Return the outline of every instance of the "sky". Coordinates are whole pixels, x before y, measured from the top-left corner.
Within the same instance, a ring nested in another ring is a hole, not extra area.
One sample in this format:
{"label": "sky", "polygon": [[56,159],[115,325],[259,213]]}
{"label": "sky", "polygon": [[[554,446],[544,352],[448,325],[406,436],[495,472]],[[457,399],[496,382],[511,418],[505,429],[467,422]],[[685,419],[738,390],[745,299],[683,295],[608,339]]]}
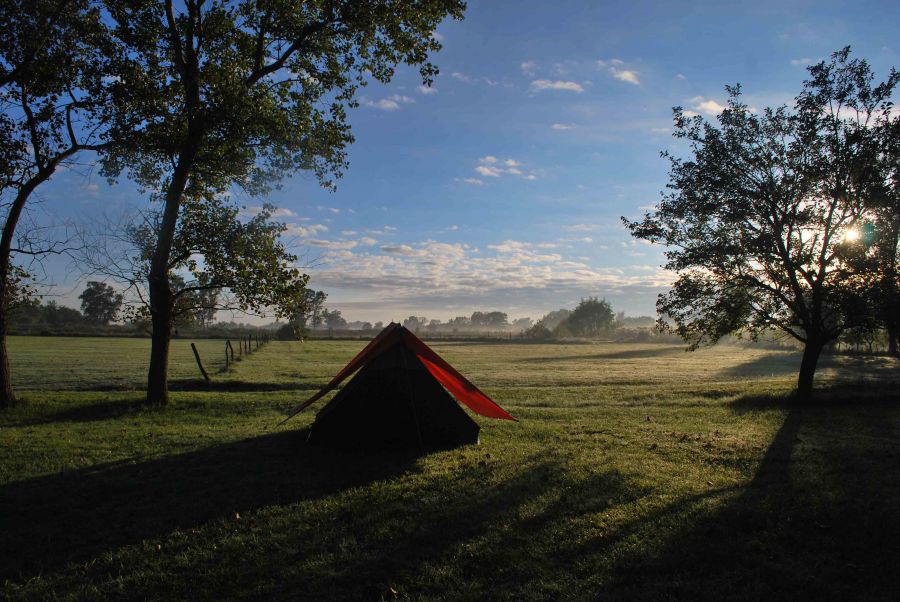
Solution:
{"label": "sky", "polygon": [[[615,309],[632,316],[655,314],[655,298],[675,278],[661,269],[665,249],[631,239],[620,218],[635,219],[658,202],[667,180],[667,164],[659,152],[673,148],[671,109],[675,105],[713,119],[725,100],[724,85],[741,83],[749,106],[764,107],[790,102],[800,90],[806,67],[848,44],[884,78],[891,66],[900,66],[900,2],[642,2],[469,0],[464,21],[442,23],[436,34],[445,47],[431,59],[441,70],[432,88],[421,87],[416,68],[400,68],[391,84],[364,87],[349,118],[357,141],[349,150],[350,166],[333,193],[319,187],[313,175],[298,172],[267,198],[233,197],[251,213],[266,201],[281,208],[277,217],[288,225],[288,237],[311,277],[311,287],[328,292],[328,304],[350,320],[387,321],[414,315],[445,319],[478,311],[506,311],[511,318],[539,316],[589,296],[606,297]],[[40,219],[94,220],[146,202],[146,196],[126,181],[111,187],[87,165],[58,174],[41,191]],[[47,276],[60,303],[75,306],[83,284],[77,267],[56,258],[47,263]]]}

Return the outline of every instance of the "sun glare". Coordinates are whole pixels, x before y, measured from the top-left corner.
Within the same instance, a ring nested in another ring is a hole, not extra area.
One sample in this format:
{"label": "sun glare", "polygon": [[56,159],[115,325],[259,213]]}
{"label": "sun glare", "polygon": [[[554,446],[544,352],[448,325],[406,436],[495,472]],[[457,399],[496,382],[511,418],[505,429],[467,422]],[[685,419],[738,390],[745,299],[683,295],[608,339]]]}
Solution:
{"label": "sun glare", "polygon": [[860,239],[860,233],[858,229],[853,228],[846,231],[843,236],[843,242],[854,242]]}

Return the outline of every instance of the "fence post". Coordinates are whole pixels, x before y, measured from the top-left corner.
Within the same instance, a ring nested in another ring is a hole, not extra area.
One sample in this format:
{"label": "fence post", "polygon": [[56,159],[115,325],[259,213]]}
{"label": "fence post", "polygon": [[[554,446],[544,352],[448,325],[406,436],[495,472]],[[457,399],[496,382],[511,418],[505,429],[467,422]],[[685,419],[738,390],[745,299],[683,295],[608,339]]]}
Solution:
{"label": "fence post", "polygon": [[210,381],[210,378],[203,366],[197,349],[194,343],[191,343],[191,347],[196,360],[198,366],[202,375],[206,381]]}

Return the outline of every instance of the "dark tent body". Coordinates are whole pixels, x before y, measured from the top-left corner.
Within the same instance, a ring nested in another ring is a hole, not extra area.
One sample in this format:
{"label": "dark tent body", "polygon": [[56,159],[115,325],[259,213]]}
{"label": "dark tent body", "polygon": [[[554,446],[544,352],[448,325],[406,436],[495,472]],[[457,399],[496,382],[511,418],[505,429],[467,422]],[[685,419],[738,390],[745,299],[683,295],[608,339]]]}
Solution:
{"label": "dark tent body", "polygon": [[503,419],[515,419],[485,395],[404,327],[392,323],[374,339],[325,387],[310,399],[294,408],[289,418],[326,394],[352,373],[357,373],[318,413],[309,433],[308,443],[320,446],[347,449],[442,449],[479,442],[479,426],[460,406],[457,399],[478,414]]}

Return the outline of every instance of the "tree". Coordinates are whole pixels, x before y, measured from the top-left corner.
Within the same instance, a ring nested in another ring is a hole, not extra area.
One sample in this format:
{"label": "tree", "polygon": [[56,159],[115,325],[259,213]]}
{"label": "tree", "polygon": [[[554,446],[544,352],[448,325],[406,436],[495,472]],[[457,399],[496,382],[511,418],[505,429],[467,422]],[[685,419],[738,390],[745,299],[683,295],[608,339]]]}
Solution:
{"label": "tree", "polygon": [[[719,116],[717,126],[675,108],[675,137],[688,143],[691,156],[684,161],[667,152],[662,155],[670,160],[669,190],[657,207],[635,223],[622,219],[635,237],[668,246],[666,268],[679,274],[671,290],[660,296],[657,304],[661,326],[674,329],[693,348],[714,342],[728,333],[748,333],[751,337],[775,328],[803,343],[804,349],[798,377],[798,399],[807,399],[811,394],[815,369],[823,347],[856,324],[860,313],[853,311],[854,292],[847,282],[841,250],[845,237],[865,215],[869,174],[870,123],[884,109],[898,78],[893,71],[886,82],[873,87],[871,72],[864,61],[849,61],[849,48],[810,69],[811,76],[791,109],[785,106],[756,113],[741,101],[740,87],[729,87],[729,104]],[[826,85],[817,74],[826,69],[838,85]]]}
{"label": "tree", "polygon": [[307,334],[308,328],[315,328],[319,326],[323,323],[323,317],[325,312],[324,303],[327,297],[326,293],[305,288],[301,294],[300,301],[293,311],[293,318],[291,322],[291,327],[296,338],[301,339]]}
{"label": "tree", "polygon": [[595,297],[589,297],[586,299],[582,299],[579,304],[565,320],[570,333],[575,336],[586,337],[595,337],[607,332],[612,328],[615,316],[610,304],[604,299],[599,299]]}
{"label": "tree", "polygon": [[[101,149],[106,129],[99,109],[105,101],[109,80],[105,78],[110,41],[98,10],[87,0],[10,0],[0,3],[0,104],[3,110],[0,116],[0,205],[3,211],[2,235],[0,239],[0,303],[16,297],[8,288],[18,282],[21,269],[12,263],[15,255],[38,259],[48,254],[62,252],[66,246],[40,235],[41,228],[30,228],[18,233],[18,227],[27,214],[27,206],[36,189],[81,151]],[[10,306],[4,304],[0,309],[0,409],[14,405],[17,399],[12,388],[6,339]]]}
{"label": "tree", "polygon": [[84,317],[95,323],[104,325],[117,319],[120,310],[123,304],[124,298],[122,294],[117,292],[113,287],[105,283],[96,281],[89,281],[79,297],[81,301],[81,310]]}
{"label": "tree", "polygon": [[413,315],[404,320],[403,325],[404,327],[413,332],[418,331],[420,327],[424,327],[428,323],[428,319],[423,316],[415,316]]}
{"label": "tree", "polygon": [[567,319],[571,314],[571,310],[563,308],[558,310],[552,311],[541,318],[538,322],[540,325],[550,331],[554,330],[557,326]]}
{"label": "tree", "polygon": [[[128,49],[118,57],[119,85],[115,86],[115,135],[127,145],[105,161],[108,172],[125,166],[134,180],[149,190],[158,190],[162,210],[147,277],[153,330],[147,402],[167,403],[167,367],[174,301],[168,278],[175,237],[185,201],[204,203],[235,187],[251,194],[264,194],[279,178],[298,169],[313,171],[324,186],[331,187],[346,165],[346,146],[353,141],[345,110],[355,105],[355,92],[369,78],[388,83],[398,63],[419,65],[423,83],[430,84],[437,71],[427,60],[428,52],[441,49],[432,32],[444,17],[462,18],[462,0],[349,0],[325,2],[186,0],[182,3],[146,0],[126,3],[109,1],[105,3],[118,37]],[[253,280],[247,277],[245,292],[270,297],[286,288],[275,280],[250,290]],[[244,270],[237,256],[231,255],[236,273]],[[242,299],[249,304],[252,294]]]}
{"label": "tree", "polygon": [[325,326],[329,329],[338,329],[346,327],[347,323],[341,314],[341,310],[325,310],[323,313],[323,319]]}
{"label": "tree", "polygon": [[514,320],[511,325],[514,330],[521,331],[525,331],[531,328],[534,323],[530,317],[522,317]]}

